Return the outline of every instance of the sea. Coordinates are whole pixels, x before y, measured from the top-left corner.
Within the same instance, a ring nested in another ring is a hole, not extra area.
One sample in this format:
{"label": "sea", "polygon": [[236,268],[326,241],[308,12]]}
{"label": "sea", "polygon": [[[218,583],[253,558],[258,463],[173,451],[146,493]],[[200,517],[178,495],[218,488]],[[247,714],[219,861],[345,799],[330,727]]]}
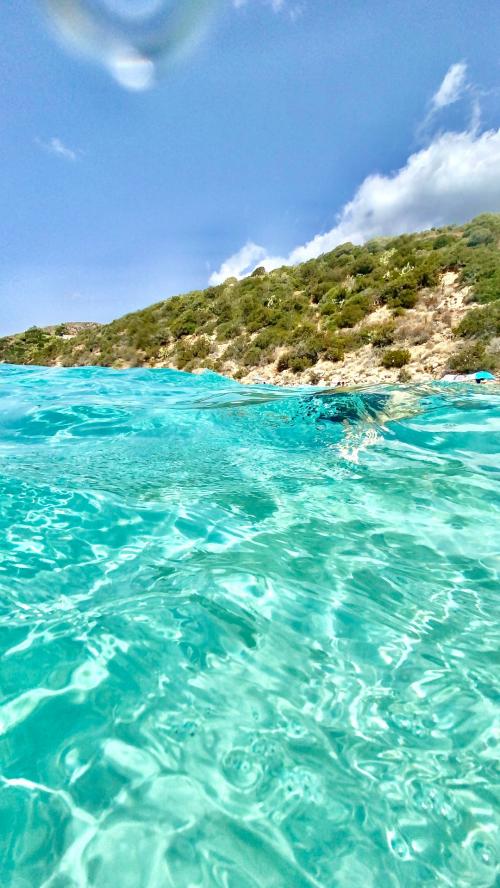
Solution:
{"label": "sea", "polygon": [[2,366],[0,370],[0,881],[2,888],[315,888],[488,888],[499,885],[500,593],[500,386],[445,383],[341,390],[245,386],[208,372],[196,375],[170,370]]}

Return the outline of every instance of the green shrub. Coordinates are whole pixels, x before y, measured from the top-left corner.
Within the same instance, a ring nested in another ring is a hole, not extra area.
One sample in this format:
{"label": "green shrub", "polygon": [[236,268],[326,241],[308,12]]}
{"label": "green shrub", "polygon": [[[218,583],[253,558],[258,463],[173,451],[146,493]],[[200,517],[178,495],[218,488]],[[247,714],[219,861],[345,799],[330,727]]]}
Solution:
{"label": "green shrub", "polygon": [[416,304],[418,300],[417,286],[413,276],[407,279],[402,278],[385,286],[381,294],[381,301],[390,307],[395,308],[413,308]]}
{"label": "green shrub", "polygon": [[482,303],[488,303],[496,301],[500,299],[500,268],[495,272],[476,281],[473,286],[473,295],[475,300]]}
{"label": "green shrub", "polygon": [[256,336],[252,343],[255,348],[262,350],[268,349],[271,346],[277,344],[276,327],[267,327]]}
{"label": "green shrub", "polygon": [[191,351],[189,347],[183,344],[179,344],[176,350],[175,355],[175,363],[178,369],[184,369],[189,363],[192,359],[192,355]]}
{"label": "green shrub", "polygon": [[216,330],[216,339],[220,342],[226,342],[238,336],[241,332],[241,325],[239,322],[232,320],[233,321],[228,321],[219,325]]}
{"label": "green shrub", "polygon": [[210,341],[206,337],[202,336],[193,341],[191,346],[191,350],[193,357],[198,359],[202,359],[206,358],[209,354],[211,349]]}
{"label": "green shrub", "polygon": [[438,282],[441,269],[438,264],[439,258],[437,257],[432,257],[414,271],[414,279],[418,288],[428,288],[436,286]]}
{"label": "green shrub", "polygon": [[338,337],[326,341],[322,354],[322,358],[325,360],[330,361],[335,363],[343,360],[345,355],[345,346],[341,339]]}
{"label": "green shrub", "polygon": [[449,369],[458,372],[468,373],[483,370],[492,371],[496,370],[498,361],[495,356],[487,352],[484,343],[480,342],[472,342],[463,346],[452,355],[449,361]]}
{"label": "green shrub", "polygon": [[209,287],[204,291],[204,295],[205,299],[212,300],[217,298],[221,294],[222,290],[222,286],[220,285],[218,286],[213,286]]}
{"label": "green shrub", "polygon": [[262,356],[261,350],[251,345],[246,349],[242,355],[241,360],[244,366],[247,367],[251,366],[253,367],[258,366],[261,360]]}
{"label": "green shrub", "polygon": [[288,369],[296,373],[304,370],[314,365],[317,361],[318,355],[316,350],[303,345],[291,349],[279,357],[277,364],[278,373]]}
{"label": "green shrub", "polygon": [[398,348],[386,350],[382,355],[380,363],[385,369],[396,368],[401,368],[410,362],[411,358],[411,354],[408,349]]}
{"label": "green shrub", "polygon": [[386,246],[386,239],[382,237],[378,238],[375,238],[365,243],[365,249],[372,255],[379,254],[385,250]]}
{"label": "green shrub", "polygon": [[359,275],[363,276],[368,275],[376,268],[376,264],[369,252],[361,256],[355,261],[351,272],[355,275]]}
{"label": "green shrub", "polygon": [[186,312],[173,322],[170,328],[175,339],[179,339],[192,334],[197,330],[197,318],[190,312]]}
{"label": "green shrub", "polygon": [[350,242],[346,242],[335,247],[333,251],[324,255],[323,259],[329,263],[335,262],[337,264],[341,259],[348,261],[352,256],[356,249],[354,245]]}
{"label": "green shrub", "polygon": [[330,317],[335,316],[339,314],[339,307],[338,303],[330,299],[329,295],[320,303],[319,310],[321,315],[325,317]]}
{"label": "green shrub", "polygon": [[442,234],[434,238],[432,246],[433,250],[437,250],[441,249],[450,245],[454,240],[452,236],[446,234]]}
{"label": "green shrub", "polygon": [[289,369],[292,356],[290,352],[284,352],[279,358],[276,365],[278,372],[282,372]]}
{"label": "green shrub", "polygon": [[467,240],[467,245],[470,247],[474,247],[483,246],[491,243],[494,241],[494,237],[492,233],[488,228],[481,226],[477,226],[470,230]]}
{"label": "green shrub", "polygon": [[345,302],[337,317],[337,323],[340,328],[353,327],[365,318],[373,309],[373,302],[371,298],[360,294],[350,298]]}
{"label": "green shrub", "polygon": [[290,368],[292,372],[297,373],[302,372],[312,366],[306,357],[302,357],[298,355],[294,355],[291,360],[290,364]]}
{"label": "green shrub", "polygon": [[364,343],[363,334],[361,330],[354,330],[351,329],[347,330],[343,330],[337,334],[336,341],[339,346],[345,353],[355,351],[361,347]]}
{"label": "green shrub", "polygon": [[366,328],[363,332],[363,337],[375,347],[385,347],[392,344],[394,342],[395,334],[395,323],[391,320],[389,320]]}
{"label": "green shrub", "polygon": [[488,338],[496,337],[500,336],[500,301],[479,308],[475,308],[468,312],[458,325],[454,332],[455,334],[465,338],[477,337]]}
{"label": "green shrub", "polygon": [[249,340],[246,335],[242,335],[229,342],[223,354],[224,360],[233,360],[237,361],[241,359],[243,355],[249,346]]}

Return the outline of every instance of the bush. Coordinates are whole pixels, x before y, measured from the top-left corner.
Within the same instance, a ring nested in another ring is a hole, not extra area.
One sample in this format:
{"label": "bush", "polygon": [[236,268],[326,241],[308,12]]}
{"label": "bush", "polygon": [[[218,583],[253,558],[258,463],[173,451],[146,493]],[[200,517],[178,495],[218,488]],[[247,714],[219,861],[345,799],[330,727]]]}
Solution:
{"label": "bush", "polygon": [[263,351],[268,348],[277,344],[279,340],[279,335],[277,335],[276,327],[268,327],[258,334],[255,338],[252,343],[254,347]]}
{"label": "bush", "polygon": [[243,354],[241,358],[242,364],[246,367],[253,367],[258,366],[261,360],[262,354],[261,350],[257,348],[252,345],[250,345]]}
{"label": "bush", "polygon": [[189,347],[181,343],[177,347],[174,358],[177,369],[183,369],[190,363],[192,359],[192,355],[191,351]]}
{"label": "bush", "polygon": [[351,242],[347,242],[337,246],[328,256],[334,258],[337,260],[350,257],[354,252],[356,248]]}
{"label": "bush", "polygon": [[335,302],[330,300],[329,296],[324,300],[322,301],[319,308],[321,315],[325,317],[331,317],[335,316],[339,314],[339,305]]}
{"label": "bush", "polygon": [[192,334],[196,331],[197,325],[197,321],[194,315],[188,312],[186,312],[179,317],[175,322],[173,322],[170,329],[174,338],[179,339]]}
{"label": "bush", "polygon": [[402,368],[399,373],[398,376],[398,381],[402,383],[407,383],[411,381],[411,374],[406,368]]}
{"label": "bush", "polygon": [[418,293],[410,286],[407,288],[402,289],[398,296],[393,299],[390,304],[396,308],[410,309],[414,307],[418,300]]}
{"label": "bush", "polygon": [[291,359],[290,364],[290,368],[293,373],[298,373],[308,369],[311,365],[309,361],[306,357],[302,357],[298,355],[294,355]]}
{"label": "bush", "polygon": [[326,360],[335,363],[343,360],[345,355],[345,345],[339,338],[326,341],[322,357]]}
{"label": "bush", "polygon": [[364,276],[370,274],[374,270],[376,266],[374,261],[370,254],[366,253],[356,260],[353,266],[352,271],[353,275],[360,275]]}
{"label": "bush", "polygon": [[203,336],[197,339],[193,342],[191,346],[191,350],[193,358],[202,359],[206,358],[209,354],[211,349],[209,340]]}
{"label": "bush", "polygon": [[433,250],[437,250],[446,247],[452,243],[454,239],[449,235],[443,234],[436,237],[433,242]]}
{"label": "bush", "polygon": [[368,327],[363,332],[363,337],[375,347],[385,347],[392,344],[394,342],[395,334],[395,325],[393,321],[387,321],[385,322]]}
{"label": "bush", "polygon": [[304,370],[314,365],[317,361],[318,356],[316,351],[303,346],[299,346],[286,352],[278,359],[277,366],[278,373],[288,369],[296,373]]}
{"label": "bush", "polygon": [[495,238],[492,233],[487,227],[478,226],[471,229],[467,241],[467,245],[471,247],[476,247],[491,244]]}
{"label": "bush", "polygon": [[487,278],[482,279],[476,282],[473,287],[473,296],[476,301],[483,303],[493,302],[500,299],[500,268],[496,273]]}
{"label": "bush", "polygon": [[218,342],[226,342],[238,336],[241,331],[241,324],[236,321],[228,321],[219,325],[216,329],[216,337]]}
{"label": "bush", "polygon": [[373,308],[373,302],[370,298],[360,294],[349,299],[344,305],[338,315],[337,319],[337,323],[340,328],[353,327],[361,321],[370,313]]}
{"label": "bush", "polygon": [[477,337],[490,338],[500,336],[500,302],[495,302],[480,308],[474,308],[463,318],[455,330],[455,334],[465,338]]}
{"label": "bush", "polygon": [[439,280],[440,269],[436,263],[439,260],[429,260],[421,267],[416,270],[415,277],[417,288],[427,288],[435,286]]}
{"label": "bush", "polygon": [[221,294],[222,290],[222,285],[212,286],[207,288],[204,292],[205,299],[211,300],[217,298]]}
{"label": "bush", "polygon": [[394,368],[401,368],[410,362],[411,358],[411,352],[407,349],[395,348],[397,349],[388,349],[383,354],[380,361],[381,365],[387,369]]}
{"label": "bush", "polygon": [[386,285],[383,290],[381,296],[381,301],[390,307],[397,308],[413,308],[418,300],[416,277],[412,276],[407,278],[402,278]]}
{"label": "bush", "polygon": [[362,331],[346,330],[338,334],[337,341],[339,347],[343,349],[344,352],[349,352],[354,351],[361,347],[364,343]]}
{"label": "bush", "polygon": [[291,357],[290,352],[286,352],[280,356],[277,362],[276,366],[278,372],[282,372],[289,369]]}
{"label": "bush", "polygon": [[485,346],[482,342],[474,342],[461,347],[451,356],[448,369],[463,373],[474,372],[481,370],[494,371],[497,367],[497,359],[486,351]]}

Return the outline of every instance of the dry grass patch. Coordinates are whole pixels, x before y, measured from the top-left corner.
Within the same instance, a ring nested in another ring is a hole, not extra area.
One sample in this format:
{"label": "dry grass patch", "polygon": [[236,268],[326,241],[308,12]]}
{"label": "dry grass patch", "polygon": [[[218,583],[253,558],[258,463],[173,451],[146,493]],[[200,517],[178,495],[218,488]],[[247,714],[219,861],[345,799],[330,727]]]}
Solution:
{"label": "dry grass patch", "polygon": [[409,343],[415,345],[423,344],[429,341],[434,332],[433,327],[429,321],[418,316],[410,318],[406,318],[398,325],[396,336],[397,340],[404,340]]}

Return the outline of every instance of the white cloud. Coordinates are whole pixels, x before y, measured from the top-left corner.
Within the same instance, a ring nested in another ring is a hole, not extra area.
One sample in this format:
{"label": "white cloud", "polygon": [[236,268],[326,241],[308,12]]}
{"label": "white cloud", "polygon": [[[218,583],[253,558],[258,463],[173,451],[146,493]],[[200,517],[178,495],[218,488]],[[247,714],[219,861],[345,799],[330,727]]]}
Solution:
{"label": "white cloud", "polygon": [[249,273],[257,263],[270,270],[284,264],[295,264],[315,257],[346,241],[361,243],[376,236],[393,235],[466,220],[482,212],[500,212],[500,129],[479,133],[473,130],[456,133],[446,133],[438,137],[427,147],[411,155],[401,169],[389,175],[374,174],[367,177],[339,214],[336,225],[325,233],[317,235],[305,244],[297,247],[286,257],[272,257],[262,247],[250,242],[222,264],[221,268],[212,275],[211,282],[220,282],[230,275],[241,277]]}
{"label": "white cloud", "polygon": [[[274,12],[278,12],[284,9],[288,0],[264,0],[272,9]],[[247,5],[248,0],[233,0],[233,6],[238,9],[243,7]]]}
{"label": "white cloud", "polygon": [[461,96],[465,90],[466,84],[467,64],[460,62],[450,66],[439,88],[432,98],[431,105],[433,110],[439,110],[457,101]]}
{"label": "white cloud", "polygon": [[52,137],[47,143],[37,138],[35,141],[39,146],[50,153],[72,162],[76,161],[80,157],[80,152],[72,149],[67,146],[57,137]]}
{"label": "white cloud", "polygon": [[221,283],[230,277],[242,277],[250,270],[254,269],[261,259],[266,256],[266,251],[264,247],[248,242],[237,252],[231,256],[223,263],[218,271],[213,273],[210,278],[210,284],[215,285]]}

